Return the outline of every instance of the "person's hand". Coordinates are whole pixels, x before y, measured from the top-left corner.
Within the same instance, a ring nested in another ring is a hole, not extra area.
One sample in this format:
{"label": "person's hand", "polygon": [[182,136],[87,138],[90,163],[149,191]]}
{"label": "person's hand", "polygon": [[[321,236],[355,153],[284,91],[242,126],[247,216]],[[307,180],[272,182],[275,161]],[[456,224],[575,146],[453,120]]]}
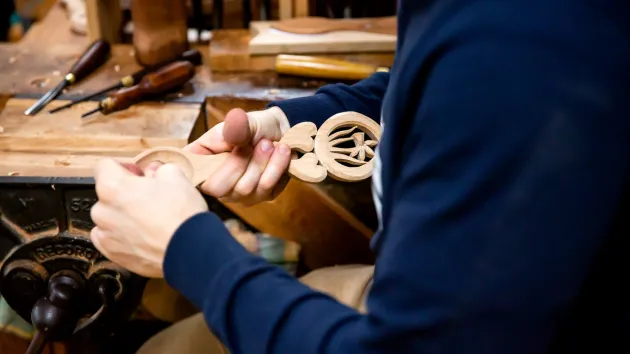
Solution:
{"label": "person's hand", "polygon": [[247,205],[253,204],[274,199],[283,189],[289,179],[285,173],[288,168],[291,157],[290,148],[284,144],[278,144],[274,147],[274,141],[279,141],[284,132],[290,128],[289,123],[283,112],[277,106],[266,110],[247,113],[240,109],[235,109],[227,113],[224,121],[215,126],[198,139],[184,148],[190,152],[200,154],[215,154],[229,151],[230,155],[219,169],[212,173],[200,187],[203,192],[227,202],[237,202]]}
{"label": "person's hand", "polygon": [[202,196],[184,175],[178,167],[168,164],[160,166],[148,176],[140,176],[144,173],[135,165],[123,165],[111,159],[102,159],[98,164],[95,171],[96,191],[99,201],[91,208],[91,217],[96,226],[91,230],[91,239],[98,250],[110,260],[138,274],[149,277],[163,277],[162,268],[166,250],[170,240],[177,229],[189,218],[199,213],[208,211],[207,205]]}

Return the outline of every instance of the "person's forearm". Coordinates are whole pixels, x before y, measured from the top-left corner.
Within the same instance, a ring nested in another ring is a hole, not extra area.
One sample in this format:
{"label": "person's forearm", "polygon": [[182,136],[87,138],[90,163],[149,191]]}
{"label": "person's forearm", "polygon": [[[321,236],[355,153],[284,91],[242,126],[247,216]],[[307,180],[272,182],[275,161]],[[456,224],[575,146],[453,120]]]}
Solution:
{"label": "person's forearm", "polygon": [[326,85],[321,88],[312,96],[291,99],[271,102],[267,107],[279,107],[286,116],[291,126],[301,122],[308,121],[313,122],[319,127],[325,120],[334,115],[346,111],[354,111],[365,115],[379,122],[381,113],[382,100],[386,92],[389,81],[389,72],[379,72],[353,85],[337,84]]}

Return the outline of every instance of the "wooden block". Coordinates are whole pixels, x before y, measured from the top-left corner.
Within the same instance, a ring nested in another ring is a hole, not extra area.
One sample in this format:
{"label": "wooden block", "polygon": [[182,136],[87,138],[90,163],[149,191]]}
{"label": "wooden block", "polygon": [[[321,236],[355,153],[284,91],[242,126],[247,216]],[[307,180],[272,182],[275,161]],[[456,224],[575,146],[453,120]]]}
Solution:
{"label": "wooden block", "polygon": [[293,7],[294,5],[294,17],[305,17],[309,16],[309,0],[293,0],[294,2]]}
{"label": "wooden block", "polygon": [[108,41],[113,44],[121,42],[122,10],[120,4],[120,0],[85,0],[88,34],[88,38],[92,41],[99,39],[103,39]]}
{"label": "wooden block", "polygon": [[279,17],[281,20],[286,19],[292,18],[293,16],[293,1],[295,0],[278,0],[279,5]]}
{"label": "wooden block", "polygon": [[289,54],[303,54],[307,53],[314,54],[347,53],[386,52],[394,52],[396,48],[396,40],[397,36],[393,35],[360,32],[356,31],[341,31],[312,35],[300,35],[281,32],[271,28],[272,22],[260,21],[251,23],[250,27],[252,35],[249,45],[249,51],[251,55]]}
{"label": "wooden block", "polygon": [[[213,73],[254,72],[275,71],[275,66],[276,54],[264,55],[250,55],[249,50],[249,43],[252,37],[248,30],[218,30],[213,32],[213,39],[210,44],[209,53],[210,61],[210,66]],[[382,53],[343,53],[325,54],[326,58],[345,60],[358,63],[368,64],[381,67],[392,67],[394,56],[394,52],[384,52]]]}
{"label": "wooden block", "polygon": [[[292,178],[283,192],[273,201],[246,207],[236,203],[225,203],[225,206],[250,225],[263,232],[299,243],[302,247],[302,259],[308,268],[313,269],[340,264],[361,263],[368,264],[373,262],[373,256],[369,248],[369,239],[374,231],[361,221],[352,213],[324,190],[321,186],[304,183]],[[207,109],[210,127],[222,121],[227,110],[234,107],[222,98],[210,99]],[[240,100],[237,106],[248,110],[261,109],[265,102],[251,100],[244,106]],[[370,195],[369,187],[362,192],[366,195]]]}
{"label": "wooden block", "polygon": [[[0,151],[88,154],[120,156],[133,156],[151,147],[162,146],[182,147],[203,130],[204,119],[200,119],[201,106],[196,104],[145,102],[133,106],[126,110],[104,116],[97,113],[92,120],[81,120],[80,114],[95,106],[92,102],[80,104],[51,115],[43,112],[35,116],[25,116],[23,112],[36,101],[29,99],[10,99],[0,114],[0,125],[5,130],[0,136]],[[46,108],[52,108],[67,101],[54,101]]]}

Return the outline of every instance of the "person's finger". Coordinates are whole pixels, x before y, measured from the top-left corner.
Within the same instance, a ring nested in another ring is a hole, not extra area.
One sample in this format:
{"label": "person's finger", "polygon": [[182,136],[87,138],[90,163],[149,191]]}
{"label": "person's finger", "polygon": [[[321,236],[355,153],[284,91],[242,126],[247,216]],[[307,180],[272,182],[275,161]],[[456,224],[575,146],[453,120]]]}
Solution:
{"label": "person's finger", "polygon": [[285,144],[278,144],[275,149],[261,177],[255,192],[256,195],[256,199],[261,200],[267,199],[271,196],[274,189],[279,182],[283,174],[287,171],[291,157],[291,149]]}
{"label": "person's finger", "polygon": [[158,168],[165,164],[164,163],[157,161],[155,161],[150,163],[145,167],[143,172],[145,177],[153,177]]}
{"label": "person's finger", "polygon": [[209,130],[196,140],[182,149],[192,153],[206,155],[229,151],[233,149],[233,146],[226,142],[223,135],[223,128],[225,123],[221,122]]}
{"label": "person's finger", "polygon": [[118,197],[118,193],[121,188],[124,188],[124,183],[132,177],[138,177],[118,162],[112,159],[105,158],[98,161],[96,166],[94,175],[96,192],[99,199],[106,202],[115,202]]}
{"label": "person's finger", "polygon": [[233,150],[219,169],[212,173],[208,178],[201,186],[202,191],[207,194],[217,198],[221,198],[228,194],[234,187],[246,170],[251,157],[252,151],[251,147],[238,147]]}
{"label": "person's finger", "polygon": [[137,165],[133,163],[126,163],[124,162],[120,164],[127,169],[129,171],[134,174],[138,176],[143,176],[144,174],[143,170]]}
{"label": "person's finger", "polygon": [[95,225],[99,226],[102,229],[107,229],[105,230],[113,229],[119,221],[120,214],[112,207],[108,205],[101,201],[99,201],[93,205],[90,210],[90,216]]}
{"label": "person's finger", "polygon": [[256,122],[250,121],[245,111],[241,109],[237,108],[228,112],[224,120],[224,124],[222,134],[227,143],[236,146],[245,146],[252,145],[252,138],[256,132]]}
{"label": "person's finger", "polygon": [[188,181],[188,180],[181,168],[174,164],[163,164],[156,169],[153,175],[154,178],[159,179],[165,181]]}
{"label": "person's finger", "polygon": [[90,238],[93,244],[97,250],[107,258],[111,260],[111,255],[110,248],[112,247],[112,243],[111,238],[108,234],[102,227],[96,226],[90,232]]}
{"label": "person's finger", "polygon": [[232,192],[233,195],[231,199],[238,200],[248,196],[253,193],[257,186],[262,174],[264,171],[270,159],[274,149],[272,142],[266,139],[262,139],[255,147],[254,152],[245,172],[236,184]]}

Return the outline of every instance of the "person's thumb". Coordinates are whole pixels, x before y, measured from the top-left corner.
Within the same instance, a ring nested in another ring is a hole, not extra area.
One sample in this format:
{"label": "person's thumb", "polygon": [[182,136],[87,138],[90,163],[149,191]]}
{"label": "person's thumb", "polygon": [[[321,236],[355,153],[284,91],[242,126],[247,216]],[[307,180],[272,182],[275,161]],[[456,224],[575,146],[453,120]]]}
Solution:
{"label": "person's thumb", "polygon": [[250,119],[245,111],[237,108],[228,112],[224,120],[223,136],[226,143],[236,146],[244,146],[251,145],[253,136],[256,134],[257,126],[256,122],[252,121],[250,124]]}
{"label": "person's thumb", "polygon": [[241,109],[232,109],[226,116],[224,121],[223,134],[224,140],[229,144],[236,146],[253,146],[263,139],[268,139],[274,141],[279,141],[283,134],[290,126],[288,120],[282,111],[277,106],[260,111],[254,111],[247,113]]}

